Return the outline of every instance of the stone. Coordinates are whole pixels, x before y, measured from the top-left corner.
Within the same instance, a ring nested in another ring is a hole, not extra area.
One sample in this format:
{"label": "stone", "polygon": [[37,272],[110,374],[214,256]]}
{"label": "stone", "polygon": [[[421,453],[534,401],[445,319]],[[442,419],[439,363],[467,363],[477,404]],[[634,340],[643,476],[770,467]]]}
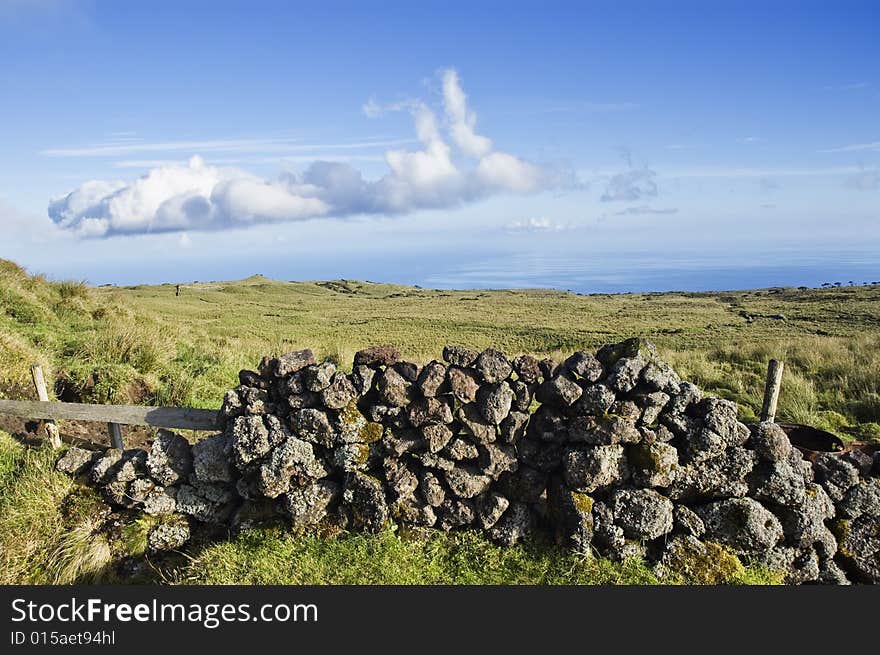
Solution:
{"label": "stone", "polygon": [[670,532],[673,527],[673,504],[668,498],[651,489],[620,489],[613,492],[611,498],[611,506],[615,524],[621,527],[627,538],[646,541],[654,539]]}
{"label": "stone", "polygon": [[640,414],[637,420],[644,425],[652,425],[657,423],[661,412],[668,403],[671,398],[666,393],[659,391],[635,395],[634,403],[640,408]]}
{"label": "stone", "polygon": [[177,492],[177,488],[173,487],[155,487],[147,493],[143,501],[143,509],[146,514],[153,516],[164,516],[169,515],[177,511],[177,503],[176,498]]}
{"label": "stone", "polygon": [[629,447],[627,459],[629,463],[633,482],[639,487],[668,487],[673,483],[676,471],[679,465],[677,449],[665,442],[635,444]]}
{"label": "stone", "polygon": [[222,433],[203,438],[192,446],[192,457],[193,465],[192,477],[195,483],[228,483],[233,481],[235,477],[227,454],[229,446],[229,440],[226,434]]}
{"label": "stone", "polygon": [[289,436],[285,441],[274,449],[268,459],[260,467],[259,487],[262,494],[270,498],[275,498],[288,491],[291,485],[304,486],[319,478],[326,476],[329,472],[327,466],[317,458],[312,444],[294,436]]}
{"label": "stone", "polygon": [[338,432],[336,441],[343,443],[373,443],[378,441],[383,437],[384,428],[380,423],[369,421],[357,408],[353,402],[339,411],[335,425]]}
{"label": "stone", "polygon": [[74,446],[69,446],[56,463],[56,470],[72,476],[76,476],[88,470],[103,455],[98,451],[88,450]]}
{"label": "stone", "polygon": [[359,395],[362,396],[366,395],[372,390],[375,373],[375,369],[362,364],[353,367],[352,374],[352,381]]}
{"label": "stone", "polygon": [[641,357],[647,361],[655,360],[657,357],[656,349],[652,342],[642,337],[635,337],[616,344],[608,344],[604,345],[597,351],[596,356],[605,366],[609,368],[622,358],[630,358]]}
{"label": "stone", "polygon": [[326,412],[315,408],[306,408],[297,411],[291,415],[291,429],[302,440],[329,448],[336,444],[338,435]]}
{"label": "stone", "polygon": [[859,474],[857,468],[836,453],[822,453],[816,457],[813,466],[817,482],[823,486],[830,497],[835,501],[841,501],[849,489],[859,482]]}
{"label": "stone", "polygon": [[475,519],[475,512],[474,503],[469,500],[464,500],[448,496],[438,510],[438,521],[437,526],[442,530],[449,530],[460,527],[471,525]]}
{"label": "stone", "polygon": [[446,447],[444,452],[454,461],[473,460],[479,458],[479,452],[476,445],[467,439],[456,435]]}
{"label": "stone", "polygon": [[516,502],[510,504],[502,516],[488,532],[490,539],[503,546],[509,547],[514,545],[529,535],[532,531],[533,521],[528,506],[522,503]]}
{"label": "stone", "polygon": [[525,354],[515,358],[513,362],[513,368],[516,373],[518,380],[526,384],[532,384],[538,381],[541,376],[541,370],[539,362],[535,357]]}
{"label": "stone", "polygon": [[389,489],[394,493],[396,498],[407,498],[412,496],[418,487],[419,483],[415,465],[394,457],[387,457],[383,459],[382,466],[385,479]]}
{"label": "stone", "polygon": [[487,530],[494,526],[509,506],[509,500],[502,495],[493,491],[479,495],[474,502],[476,519],[478,524],[482,529]]}
{"label": "stone", "polygon": [[576,416],[571,419],[568,432],[568,441],[576,443],[582,443],[594,445],[607,445],[625,443],[636,443],[640,441],[641,435],[633,422],[617,417]]}
{"label": "stone", "polygon": [[783,536],[782,526],[776,517],[756,500],[749,498],[735,498],[714,502],[698,507],[696,511],[706,526],[706,539],[731,547],[736,551],[748,553],[768,550],[777,545]]}
{"label": "stone", "polygon": [[676,469],[673,481],[666,491],[666,495],[671,499],[677,501],[703,501],[746,496],[750,488],[744,479],[757,463],[757,456],[754,451],[741,448],[734,448],[726,451],[722,456],[703,462],[681,466]]}
{"label": "stone", "polygon": [[514,398],[512,406],[514,410],[526,413],[530,411],[534,396],[535,386],[527,384],[519,380],[507,382],[509,383],[514,393]]}
{"label": "stone", "polygon": [[219,412],[221,417],[228,419],[244,414],[244,408],[240,396],[236,390],[229,390],[224,394],[224,398]]}
{"label": "stone", "polygon": [[549,405],[543,405],[530,417],[527,432],[528,437],[540,441],[562,443],[567,441],[566,427],[568,422],[568,416],[563,410]]}
{"label": "stone", "polygon": [[187,484],[182,484],[178,489],[176,499],[178,511],[205,523],[222,524],[230,515],[232,508],[231,502],[234,498],[234,494],[227,486],[218,484],[201,484],[197,487]]}
{"label": "stone", "polygon": [[[699,433],[703,428],[703,424],[701,420],[684,414],[670,413],[665,411],[660,414],[660,420],[661,424],[672,432],[675,437],[685,441],[697,438]],[[714,441],[720,445],[724,443],[719,434]],[[697,446],[694,451],[700,450]]]}
{"label": "stone", "polygon": [[363,365],[372,368],[376,368],[393,364],[400,360],[401,355],[400,351],[396,347],[389,345],[379,345],[360,350],[355,354],[353,363],[355,367]]}
{"label": "stone", "polygon": [[511,387],[505,381],[497,384],[492,384],[481,386],[477,393],[476,404],[482,416],[488,423],[495,424],[500,424],[509,413],[514,399],[514,393]]}
{"label": "stone", "polygon": [[749,485],[749,495],[757,500],[767,501],[784,506],[792,506],[803,502],[805,494],[805,484],[801,472],[793,467],[788,461],[779,461],[775,462],[760,462],[746,478]]}
{"label": "stone", "polygon": [[559,364],[551,358],[545,358],[539,361],[539,366],[541,373],[541,377],[546,380],[554,376],[559,368]]}
{"label": "stone", "polygon": [[443,348],[442,355],[443,359],[451,365],[458,367],[465,368],[474,364],[479,354],[477,351],[460,345],[448,345]]}
{"label": "stone", "polygon": [[641,411],[637,405],[632,400],[616,400],[608,411],[608,414],[625,420],[634,424],[641,418]]}
{"label": "stone", "polygon": [[648,362],[642,357],[638,355],[634,357],[624,357],[616,361],[610,368],[606,383],[614,392],[626,393],[634,389],[639,380],[640,375]]}
{"label": "stone", "polygon": [[521,463],[515,473],[504,475],[499,479],[498,490],[510,499],[528,503],[537,503],[546,490],[548,478],[547,474]]}
{"label": "stone", "polygon": [[408,382],[412,384],[416,383],[421,372],[421,367],[414,363],[403,361],[399,361],[390,366]]}
{"label": "stone", "polygon": [[407,453],[413,453],[423,450],[425,446],[425,442],[420,432],[409,428],[392,428],[385,431],[381,441],[382,445],[387,453],[399,457]]}
{"label": "stone", "polygon": [[851,578],[855,581],[871,584],[880,584],[880,521],[866,513],[855,519],[838,519],[832,526],[839,542],[838,559]]}
{"label": "stone", "polygon": [[489,443],[495,441],[496,437],[496,426],[492,423],[487,422],[475,404],[466,404],[461,406],[455,416],[477,443]]}
{"label": "stone", "polygon": [[[269,433],[261,416],[242,416],[234,419],[227,429],[230,446],[234,464],[239,470],[243,470],[250,464],[266,455],[270,451],[271,445],[269,439]],[[300,410],[304,411],[316,411],[314,410]]]}
{"label": "stone", "polygon": [[507,379],[513,371],[513,367],[504,352],[491,348],[489,348],[480,353],[473,365],[476,370],[481,374],[484,381],[490,384],[498,383]]}
{"label": "stone", "polygon": [[482,444],[478,446],[479,456],[479,465],[482,471],[494,480],[504,473],[513,472],[518,468],[518,461],[516,451],[514,447],[509,445],[494,443]]}
{"label": "stone", "polygon": [[570,489],[584,493],[590,493],[625,481],[629,475],[629,470],[623,445],[603,445],[585,449],[571,449],[566,452],[563,459],[562,470],[565,483]]}
{"label": "stone", "polygon": [[559,374],[548,380],[545,380],[538,388],[536,392],[536,399],[543,404],[559,407],[568,407],[577,401],[583,392],[583,389],[568,374]]}
{"label": "stone", "polygon": [[328,387],[337,371],[336,365],[328,360],[305,368],[301,371],[304,385],[307,390],[317,393],[322,391]]}
{"label": "stone", "polygon": [[308,366],[314,365],[317,363],[313,353],[310,349],[305,349],[282,355],[275,360],[274,371],[275,377],[282,378],[298,371]]}
{"label": "stone", "polygon": [[433,398],[445,392],[447,386],[446,382],[447,368],[442,362],[432,361],[423,368],[417,380],[416,385],[420,393],[427,398]]}
{"label": "stone", "polygon": [[872,454],[863,450],[859,447],[855,446],[841,453],[841,457],[853,465],[859,472],[860,476],[867,477],[871,475],[871,471],[873,467],[873,458]]}
{"label": "stone", "polygon": [[788,437],[782,428],[772,422],[762,422],[752,427],[751,432],[750,445],[762,460],[773,462],[787,460],[791,454],[792,446]]}
{"label": "stone", "polygon": [[666,363],[656,359],[647,364],[641,373],[641,380],[647,387],[655,391],[660,391],[669,394],[673,394],[678,391],[681,383],[681,379],[673,369]]}
{"label": "stone", "polygon": [[321,395],[313,392],[306,391],[300,394],[287,396],[286,401],[291,414],[301,409],[312,408],[318,408],[321,403]]}
{"label": "stone", "polygon": [[248,387],[238,387],[238,393],[243,405],[243,414],[250,415],[260,416],[273,413],[275,410],[275,405],[270,400],[269,393],[263,389]]}
{"label": "stone", "polygon": [[404,407],[409,404],[412,398],[412,383],[405,379],[396,369],[389,367],[384,370],[377,378],[377,388],[380,402],[391,407]]}
{"label": "stone", "polygon": [[434,526],[437,520],[437,515],[433,507],[419,502],[414,497],[403,497],[395,500],[391,505],[389,511],[391,516],[395,521],[409,525],[415,526],[430,527]]}
{"label": "stone", "polygon": [[321,392],[320,396],[322,404],[329,409],[339,410],[349,405],[357,396],[357,391],[354,385],[344,373],[340,372],[336,372],[332,378],[329,385]]}
{"label": "stone", "polygon": [[835,585],[850,585],[851,583],[847,578],[845,573],[837,564],[834,560],[827,560],[820,563],[820,569],[819,576],[817,580],[818,584]]}
{"label": "stone", "polygon": [[581,416],[590,415],[602,415],[606,413],[615,402],[616,398],[614,391],[604,384],[599,383],[585,387],[582,393],[572,407],[572,411],[577,415]]}
{"label": "stone", "polygon": [[455,496],[466,499],[473,498],[487,490],[491,482],[491,478],[481,473],[476,467],[467,465],[457,465],[449,470],[444,472],[444,477],[448,487]]}
{"label": "stone", "polygon": [[710,542],[703,542],[693,535],[677,535],[668,541],[663,550],[655,571],[661,579],[670,574],[681,576],[690,584],[716,585],[729,583],[732,576],[743,571],[743,566],[735,554],[718,544]]}
{"label": "stone", "polygon": [[347,443],[336,447],[332,450],[331,459],[331,463],[333,467],[340,471],[347,472],[358,470],[368,470],[370,463],[371,449],[368,444],[360,443]]}
{"label": "stone", "polygon": [[671,399],[667,409],[672,413],[677,414],[683,414],[690,406],[698,403],[702,398],[702,392],[697,386],[689,382],[683,382],[679,384],[677,392],[673,391],[670,395]]}
{"label": "stone", "polygon": [[389,511],[382,483],[377,479],[364,473],[356,471],[346,474],[343,491],[343,501],[349,513],[351,523],[353,527],[370,533],[380,532],[386,526],[389,516]]}
{"label": "stone", "polygon": [[682,505],[675,505],[673,511],[673,531],[677,534],[699,538],[703,536],[705,532],[705,526],[702,520],[695,512],[686,506]]}
{"label": "stone", "polygon": [[480,387],[479,377],[477,373],[470,369],[459,368],[454,366],[450,366],[447,372],[447,376],[451,392],[456,399],[462,403],[471,403],[475,401]]}
{"label": "stone", "polygon": [[801,584],[818,580],[820,573],[819,561],[815,551],[810,549],[804,550],[783,546],[777,547],[761,552],[751,557],[752,563],[783,574],[783,583],[788,584]]}
{"label": "stone", "polygon": [[250,370],[240,370],[238,374],[238,378],[241,386],[250,387],[266,390],[269,388],[269,381],[258,373]]}
{"label": "stone", "polygon": [[187,521],[176,521],[172,523],[161,523],[151,528],[147,536],[147,548],[154,552],[171,551],[181,548],[190,538],[190,530]]}
{"label": "stone", "polygon": [[688,461],[694,463],[699,463],[723,455],[728,448],[728,444],[722,436],[707,428],[700,428],[693,432],[687,433],[684,438],[685,452]]}
{"label": "stone", "polygon": [[578,351],[565,360],[561,366],[563,368],[580,380],[590,383],[598,382],[604,375],[604,369],[601,363],[592,354],[582,351]]}
{"label": "stone", "polygon": [[423,437],[427,445],[429,453],[437,453],[447,446],[453,437],[453,433],[449,426],[441,423],[435,423],[426,425],[420,428]]}
{"label": "stone", "polygon": [[320,523],[328,514],[341,495],[341,486],[335,482],[327,480],[319,480],[305,487],[292,489],[282,497],[283,506],[290,517],[292,525],[296,530],[314,526]]}
{"label": "stone", "polygon": [[704,398],[698,405],[698,411],[703,414],[703,423],[705,428],[721,436],[727,447],[734,447],[743,446],[750,440],[750,432],[749,428],[737,420],[737,405],[731,401],[717,398]]}
{"label": "stone", "polygon": [[409,404],[408,411],[408,419],[412,425],[417,428],[431,424],[450,424],[453,420],[452,408],[449,403],[444,400],[428,397],[421,397]]}
{"label": "stone", "polygon": [[502,441],[511,444],[515,444],[525,435],[529,420],[529,414],[517,411],[512,411],[501,423],[499,427],[499,435]]}
{"label": "stone", "polygon": [[776,506],[772,510],[780,521],[787,545],[799,548],[808,548],[819,542],[830,545],[831,557],[836,549],[836,543],[825,524],[825,521],[834,517],[836,512],[834,504],[822,487],[814,483],[810,483],[805,489],[804,497],[799,503],[789,506]]}
{"label": "stone", "polygon": [[88,477],[91,482],[96,485],[108,484],[123,460],[123,451],[118,449],[109,449],[95,461],[89,472]]}
{"label": "stone", "polygon": [[158,484],[166,486],[175,484],[188,478],[192,470],[192,454],[189,442],[183,436],[160,428],[153,442],[147,457],[146,465],[150,475]]}
{"label": "stone", "polygon": [[845,497],[836,505],[841,516],[854,519],[864,515],[880,520],[880,480],[867,478],[861,480],[847,491]]}
{"label": "stone", "polygon": [[585,553],[589,551],[593,536],[594,525],[593,512],[593,500],[588,494],[570,490],[558,475],[551,480],[548,490],[548,500],[555,518],[558,537],[577,552]]}
{"label": "stone", "polygon": [[419,489],[423,498],[427,504],[435,508],[442,505],[445,499],[446,494],[442,483],[435,473],[426,469],[421,469],[418,474],[419,480]]}

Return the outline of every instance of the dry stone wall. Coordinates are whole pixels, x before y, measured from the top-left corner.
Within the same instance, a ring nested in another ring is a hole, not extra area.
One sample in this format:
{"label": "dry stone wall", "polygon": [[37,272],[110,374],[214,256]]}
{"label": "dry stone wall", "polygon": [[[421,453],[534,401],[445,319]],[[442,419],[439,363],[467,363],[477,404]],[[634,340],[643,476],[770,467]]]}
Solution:
{"label": "dry stone wall", "polygon": [[296,530],[315,530],[327,525],[375,533],[394,523],[446,530],[477,528],[498,544],[513,545],[536,530],[548,530],[569,547],[619,560],[632,556],[648,558],[661,576],[675,570],[690,573],[701,563],[735,555],[783,572],[788,583],[879,582],[880,574],[880,458],[857,451],[805,459],[779,426],[767,422],[749,427],[738,420],[735,403],[705,396],[659,358],[653,345],[642,339],[632,339],[591,352],[577,352],[561,363],[524,354],[513,359],[493,348],[479,352],[460,346],[444,347],[442,360],[422,366],[402,360],[397,348],[382,345],[357,352],[350,375],[305,350],[263,360],[256,371],[240,371],[239,386],[227,393],[220,411],[226,429],[191,445],[180,435],[161,430],[149,449],[95,453],[71,447],[59,461],[58,468],[98,486],[113,506],[177,520],[160,520],[148,535],[150,549],[178,549],[196,526],[215,524],[237,531],[280,517]]}

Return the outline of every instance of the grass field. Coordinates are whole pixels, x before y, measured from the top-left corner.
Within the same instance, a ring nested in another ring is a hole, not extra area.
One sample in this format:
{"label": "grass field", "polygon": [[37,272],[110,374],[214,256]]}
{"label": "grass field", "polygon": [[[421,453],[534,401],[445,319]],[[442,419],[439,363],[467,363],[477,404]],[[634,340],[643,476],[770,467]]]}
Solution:
{"label": "grass field", "polygon": [[[13,263],[0,260],[0,397],[33,398],[28,365],[40,360],[61,399],[89,402],[122,402],[219,407],[223,392],[234,385],[239,368],[253,368],[263,355],[306,346],[349,367],[354,352],[367,344],[394,343],[410,358],[424,362],[437,357],[446,342],[555,356],[640,334],[651,338],[680,373],[709,392],[738,402],[744,420],[752,420],[759,409],[767,360],[774,356],[787,364],[778,418],[829,429],[845,438],[880,439],[880,286],[819,289],[773,289],[711,293],[584,295],[542,290],[490,291],[444,291],[355,281],[279,282],[256,276],[242,281],[183,283],[179,298],[173,285],[93,288],[78,282],[55,282],[29,275]],[[376,537],[304,538],[268,531],[200,548],[183,565],[152,571],[151,578],[175,581],[248,582],[652,582],[652,573],[639,563],[616,564],[575,558],[539,542],[503,552],[471,534],[426,538],[393,534]],[[28,450],[4,434],[0,443],[0,581],[68,581],[108,574],[105,564],[125,556],[115,544],[89,538],[93,499],[50,470],[47,454]],[[47,568],[45,552],[66,552],[67,567]],[[729,576],[734,581],[767,581],[762,573],[744,569]],[[41,507],[24,512],[30,501]]]}

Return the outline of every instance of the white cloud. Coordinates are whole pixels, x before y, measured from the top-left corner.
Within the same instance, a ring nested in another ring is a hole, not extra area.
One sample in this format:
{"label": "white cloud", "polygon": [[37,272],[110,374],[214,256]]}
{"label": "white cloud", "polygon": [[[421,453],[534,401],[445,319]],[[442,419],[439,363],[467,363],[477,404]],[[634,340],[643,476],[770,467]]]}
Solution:
{"label": "white cloud", "polygon": [[655,180],[656,172],[646,166],[639,169],[632,169],[612,176],[600,200],[604,202],[622,201],[631,202],[657,196],[658,190]]}
{"label": "white cloud", "polygon": [[[493,150],[491,140],[475,132],[476,120],[453,69],[443,73],[443,105],[447,121],[441,126],[434,111],[424,102],[411,100],[383,107],[371,99],[364,107],[365,113],[377,116],[384,111],[410,111],[421,148],[413,150],[402,148],[385,151],[386,175],[376,180],[366,180],[355,167],[340,161],[315,161],[300,174],[283,173],[275,180],[265,180],[236,167],[223,168],[209,164],[196,155],[186,163],[163,162],[132,183],[92,181],[50,202],[49,215],[58,226],[85,237],[169,231],[220,229],[253,224],[366,214],[400,214],[420,209],[452,207],[500,193],[532,193],[573,184],[569,171],[542,167],[505,152]],[[76,151],[82,155],[119,154],[124,148],[169,149],[167,144],[105,145]],[[199,142],[210,150],[269,148],[280,144],[248,141]],[[71,151],[46,151],[54,156],[71,156]],[[191,144],[175,144],[178,150]]]}
{"label": "white cloud", "polygon": [[674,214],[678,212],[678,208],[653,208],[646,205],[630,207],[614,213],[617,215],[637,215],[656,214],[661,215],[670,214]]}
{"label": "white cloud", "polygon": [[866,151],[875,151],[880,152],[880,141],[876,141],[870,142],[849,145],[820,151],[827,153],[849,152]]}
{"label": "white cloud", "polygon": [[511,232],[558,232],[573,229],[574,225],[570,223],[560,223],[546,217],[540,217],[524,220],[519,220],[511,222],[505,225],[504,229]]}

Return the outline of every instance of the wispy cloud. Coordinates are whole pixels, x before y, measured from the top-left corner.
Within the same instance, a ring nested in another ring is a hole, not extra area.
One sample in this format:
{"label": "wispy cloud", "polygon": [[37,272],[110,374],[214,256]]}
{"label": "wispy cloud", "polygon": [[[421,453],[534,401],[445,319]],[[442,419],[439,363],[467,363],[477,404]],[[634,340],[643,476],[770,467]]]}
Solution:
{"label": "wispy cloud", "polygon": [[871,151],[880,152],[880,141],[873,141],[864,143],[852,144],[844,146],[823,150],[819,151],[826,153],[853,152],[866,151]]}
{"label": "wispy cloud", "polygon": [[148,152],[290,152],[313,152],[325,150],[349,150],[378,149],[414,143],[412,139],[399,139],[369,140],[352,142],[308,144],[294,138],[281,138],[279,139],[229,139],[155,142],[118,141],[81,147],[53,148],[40,151],[40,155],[51,157],[115,157]]}
{"label": "wispy cloud", "polygon": [[738,139],[738,142],[742,144],[753,144],[763,142],[764,140],[763,138],[755,136],[749,136]]}
{"label": "wispy cloud", "polygon": [[[49,203],[49,215],[58,226],[82,236],[102,236],[170,231],[214,230],[263,223],[298,221],[324,217],[338,218],[358,214],[396,215],[421,209],[450,208],[501,193],[527,194],[570,185],[575,181],[569,170],[533,164],[509,153],[495,149],[492,140],[476,131],[477,116],[470,108],[455,70],[443,72],[443,124],[432,108],[420,101],[408,102],[405,108],[412,116],[420,149],[389,149],[383,155],[389,171],[377,180],[366,180],[359,169],[339,161],[313,161],[301,174],[283,173],[274,180],[263,179],[241,169],[207,164],[199,155],[186,162],[159,165],[134,181],[91,181]],[[354,144],[293,145],[287,141],[250,139],[213,142],[173,142],[158,144],[107,145],[82,149],[49,151],[50,156],[87,156],[167,150],[295,150],[357,149],[381,145],[400,145],[403,141],[366,141]]]}
{"label": "wispy cloud", "polygon": [[842,176],[858,172],[860,168],[853,166],[831,167],[791,169],[782,168],[778,169],[766,168],[734,167],[710,167],[679,169],[664,169],[661,177],[668,178],[753,178]]}
{"label": "wispy cloud", "polygon": [[575,228],[574,223],[561,223],[546,217],[540,217],[538,218],[530,218],[526,220],[518,220],[510,222],[504,226],[505,230],[511,232],[559,232]]}
{"label": "wispy cloud", "polygon": [[822,88],[826,91],[844,91],[861,90],[870,87],[870,83],[862,81],[863,82],[859,82],[839,85],[828,85]]}
{"label": "wispy cloud", "polygon": [[661,215],[677,214],[678,210],[677,208],[653,208],[646,205],[641,206],[630,207],[614,213],[616,215],[648,215],[652,214]]}

